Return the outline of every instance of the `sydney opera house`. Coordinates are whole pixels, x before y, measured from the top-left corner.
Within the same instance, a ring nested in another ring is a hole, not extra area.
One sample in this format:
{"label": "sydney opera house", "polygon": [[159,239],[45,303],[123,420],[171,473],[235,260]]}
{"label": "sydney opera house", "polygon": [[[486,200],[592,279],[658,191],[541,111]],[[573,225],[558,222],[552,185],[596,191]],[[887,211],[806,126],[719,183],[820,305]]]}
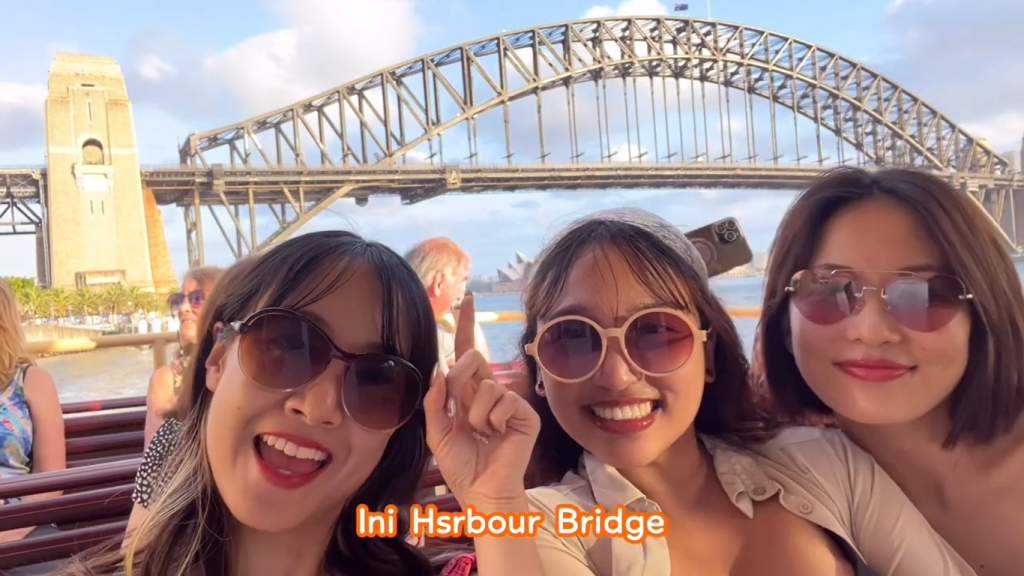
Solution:
{"label": "sydney opera house", "polygon": [[503,268],[497,270],[497,277],[492,286],[493,292],[499,293],[516,292],[521,291],[532,274],[534,263],[525,257],[522,253],[516,252],[514,261],[509,263]]}

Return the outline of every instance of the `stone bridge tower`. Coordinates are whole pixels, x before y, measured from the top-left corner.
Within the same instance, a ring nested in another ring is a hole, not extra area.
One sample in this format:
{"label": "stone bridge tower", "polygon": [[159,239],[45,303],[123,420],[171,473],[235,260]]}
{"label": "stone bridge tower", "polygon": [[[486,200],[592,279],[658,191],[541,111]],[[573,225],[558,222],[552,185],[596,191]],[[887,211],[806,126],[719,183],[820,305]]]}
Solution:
{"label": "stone bridge tower", "polygon": [[[50,282],[52,287],[71,288],[118,283],[146,288],[155,287],[149,228],[163,240],[163,230],[159,215],[147,214],[140,174],[133,116],[122,71],[113,59],[106,57],[59,53],[52,62],[49,74],[49,91],[45,106],[47,159],[47,211]],[[174,281],[165,242],[159,242],[157,259],[168,266],[158,274],[157,284]]]}

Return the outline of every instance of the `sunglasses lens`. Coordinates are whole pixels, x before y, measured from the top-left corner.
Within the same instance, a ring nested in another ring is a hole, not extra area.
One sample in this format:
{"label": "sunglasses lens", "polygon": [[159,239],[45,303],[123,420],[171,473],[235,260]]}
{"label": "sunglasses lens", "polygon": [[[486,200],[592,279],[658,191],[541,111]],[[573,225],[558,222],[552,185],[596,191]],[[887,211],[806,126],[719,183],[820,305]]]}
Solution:
{"label": "sunglasses lens", "polygon": [[201,290],[197,290],[192,292],[188,295],[188,300],[191,307],[196,311],[197,311],[201,308],[205,301],[205,293]]}
{"label": "sunglasses lens", "polygon": [[586,322],[576,319],[565,319],[549,326],[541,334],[536,346],[538,361],[548,373],[560,379],[573,380],[585,377],[596,368],[601,356],[602,346],[602,337],[595,327]]}
{"label": "sunglasses lens", "polygon": [[651,312],[639,316],[627,327],[625,337],[626,351],[635,364],[643,370],[653,374],[668,374],[678,369],[688,361],[692,353],[694,345],[694,333],[690,325],[680,316],[665,312]]}
{"label": "sunglasses lens", "polygon": [[931,332],[946,326],[963,306],[965,302],[960,298],[964,293],[962,284],[955,278],[948,276],[936,276],[928,279],[914,277],[898,278],[889,284],[886,290],[886,302],[890,312],[896,320],[909,329],[919,332]]}
{"label": "sunglasses lens", "polygon": [[397,429],[410,418],[418,405],[423,391],[422,382],[415,370],[410,366],[393,357],[385,355],[368,355],[359,357],[348,369],[343,393],[346,408],[356,422],[366,429],[383,431]]}
{"label": "sunglasses lens", "polygon": [[184,300],[184,296],[181,294],[173,294],[168,297],[168,307],[175,311],[180,308]]}
{"label": "sunglasses lens", "polygon": [[[240,340],[240,362],[245,373],[259,384],[269,389],[286,390],[297,388],[312,381],[323,373],[331,361],[333,345],[321,331],[301,316],[282,313],[267,313],[256,318],[249,324]],[[359,355],[348,368],[342,394],[346,410],[358,424],[370,430],[391,430],[399,427],[409,419],[418,405],[423,391],[422,379],[413,367],[392,356],[381,354]]]}
{"label": "sunglasses lens", "polygon": [[856,308],[859,288],[852,279],[838,276],[826,277],[812,271],[808,271],[798,275],[793,281],[793,301],[799,311],[807,320],[820,325],[829,325],[840,321],[851,315]]}
{"label": "sunglasses lens", "polygon": [[331,359],[331,346],[324,336],[300,317],[287,314],[268,313],[255,318],[246,329],[240,341],[240,362],[247,375],[264,387],[284,390],[298,387],[310,381],[324,371]]}

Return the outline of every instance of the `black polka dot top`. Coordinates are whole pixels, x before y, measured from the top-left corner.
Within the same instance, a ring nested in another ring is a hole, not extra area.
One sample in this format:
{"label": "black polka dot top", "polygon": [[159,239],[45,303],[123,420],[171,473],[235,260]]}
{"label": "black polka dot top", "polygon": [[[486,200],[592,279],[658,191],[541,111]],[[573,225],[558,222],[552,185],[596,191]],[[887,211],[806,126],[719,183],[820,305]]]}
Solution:
{"label": "black polka dot top", "polygon": [[170,419],[164,422],[158,429],[144,453],[143,460],[137,473],[132,498],[133,502],[147,508],[155,499],[161,478],[163,466],[177,442],[181,427],[181,421]]}

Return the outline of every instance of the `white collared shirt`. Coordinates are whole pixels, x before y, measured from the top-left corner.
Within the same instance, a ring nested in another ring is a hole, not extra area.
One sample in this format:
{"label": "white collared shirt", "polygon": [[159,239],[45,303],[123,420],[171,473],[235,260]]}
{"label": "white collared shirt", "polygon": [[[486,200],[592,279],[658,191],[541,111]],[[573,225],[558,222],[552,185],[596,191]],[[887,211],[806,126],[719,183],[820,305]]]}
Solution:
{"label": "white collared shirt", "polygon": [[[790,512],[839,536],[858,552],[866,564],[881,576],[976,576],[975,572],[933,529],[905,495],[872,458],[837,430],[804,427],[787,429],[767,443],[744,450],[710,437],[700,438],[712,456],[720,482],[735,506],[751,519],[754,514],[754,504],[778,495],[781,505]],[[555,510],[558,505],[572,505],[587,512],[599,505],[608,512],[621,505],[631,512],[661,512],[660,507],[611,467],[585,452],[580,461],[579,471],[567,473],[560,484],[528,490],[532,510],[545,513],[546,519],[538,535],[538,545],[547,575],[576,576],[589,573],[601,576],[666,576],[671,573],[668,543],[664,538],[647,538],[642,544],[632,544],[621,538],[574,537],[562,538],[555,533]]]}

